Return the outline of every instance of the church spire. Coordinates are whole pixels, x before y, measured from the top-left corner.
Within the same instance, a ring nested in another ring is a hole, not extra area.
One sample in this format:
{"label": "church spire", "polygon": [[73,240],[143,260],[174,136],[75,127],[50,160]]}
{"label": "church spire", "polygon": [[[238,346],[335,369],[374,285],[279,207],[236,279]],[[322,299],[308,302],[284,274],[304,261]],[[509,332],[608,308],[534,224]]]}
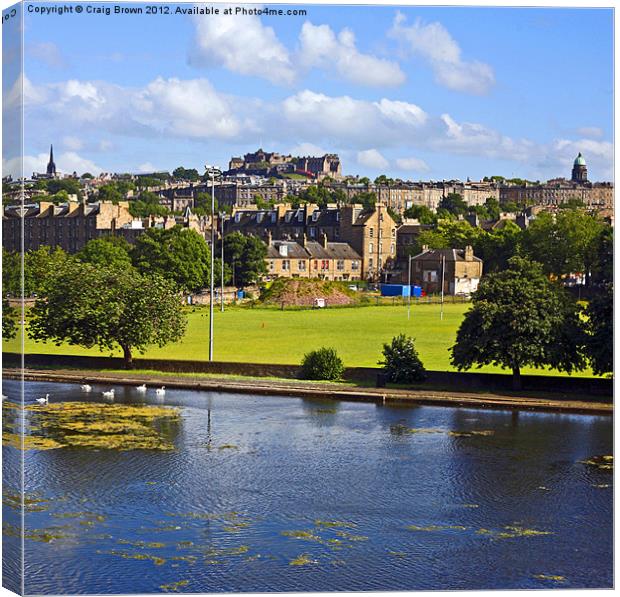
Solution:
{"label": "church spire", "polygon": [[56,166],[54,162],[53,153],[53,145],[50,145],[50,156],[49,161],[47,167],[47,175],[50,176],[55,176],[56,174]]}

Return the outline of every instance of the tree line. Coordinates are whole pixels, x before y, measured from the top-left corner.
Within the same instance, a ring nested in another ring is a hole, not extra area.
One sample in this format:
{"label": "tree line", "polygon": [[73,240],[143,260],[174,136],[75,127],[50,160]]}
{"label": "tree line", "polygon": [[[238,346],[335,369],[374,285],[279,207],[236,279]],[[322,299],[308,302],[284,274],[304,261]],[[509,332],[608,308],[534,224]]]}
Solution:
{"label": "tree line", "polygon": [[[31,338],[60,344],[64,342],[89,348],[95,346],[103,350],[118,347],[122,349],[126,366],[131,367],[134,351],[142,352],[150,345],[162,346],[180,339],[186,331],[186,320],[182,307],[184,294],[196,292],[209,286],[211,273],[211,250],[204,238],[195,231],[176,226],[169,229],[151,228],[138,237],[133,247],[121,237],[107,236],[91,240],[76,255],[70,255],[59,248],[44,247],[26,252],[23,258],[23,289],[25,297],[35,297],[35,304],[30,310],[28,332]],[[233,280],[239,287],[257,282],[266,271],[266,245],[259,239],[234,233],[224,238],[224,285]],[[3,334],[6,339],[17,334],[17,310],[9,305],[8,296],[19,297],[22,292],[22,259],[20,254],[3,251]],[[222,263],[219,257],[215,260],[214,276],[216,284],[221,284]]]}

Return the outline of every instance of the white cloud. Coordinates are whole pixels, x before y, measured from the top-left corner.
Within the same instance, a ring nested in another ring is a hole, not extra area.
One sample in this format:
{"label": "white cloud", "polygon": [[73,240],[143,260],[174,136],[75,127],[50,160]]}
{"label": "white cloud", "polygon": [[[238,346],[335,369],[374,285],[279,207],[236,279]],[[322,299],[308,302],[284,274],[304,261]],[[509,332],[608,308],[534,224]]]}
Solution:
{"label": "white cloud", "polygon": [[26,52],[28,56],[44,64],[49,67],[56,68],[61,68],[65,66],[65,62],[57,45],[52,42],[40,42],[26,45]]}
{"label": "white cloud", "polygon": [[150,162],[147,162],[140,164],[137,169],[139,173],[152,173],[157,171],[157,168]]}
{"label": "white cloud", "polygon": [[375,149],[368,149],[357,153],[357,162],[364,167],[376,170],[385,169],[389,167],[389,162],[380,152]]}
{"label": "white cloud", "polygon": [[337,36],[328,25],[314,25],[307,20],[302,27],[299,38],[300,42],[299,62],[307,68],[317,67],[327,70],[332,70],[342,78],[356,84],[372,86],[396,86],[402,84],[405,80],[405,76],[397,63],[386,59],[381,59],[369,54],[362,53],[357,49],[354,32],[347,28],[343,29]]}
{"label": "white cloud", "polygon": [[409,26],[405,25],[406,18],[402,13],[398,13],[389,35],[404,42],[410,52],[423,58],[429,62],[434,72],[436,81],[447,88],[476,95],[486,94],[495,83],[494,71],[488,64],[476,61],[464,61],[461,56],[461,50],[458,44],[441,23],[437,22],[425,24],[419,19],[413,24]]}
{"label": "white cloud", "polygon": [[604,133],[602,129],[598,127],[581,127],[576,131],[580,136],[593,139],[598,139],[603,137]]}
{"label": "white cloud", "polygon": [[294,147],[289,150],[290,155],[305,156],[320,156],[324,155],[329,152],[322,148],[314,144],[310,143],[300,143]]}
{"label": "white cloud", "polygon": [[63,146],[70,150],[78,151],[78,150],[82,149],[83,145],[83,141],[79,138],[75,136],[67,136],[62,139]]}
{"label": "white cloud", "polygon": [[[291,84],[296,76],[288,50],[278,39],[272,28],[264,26],[258,16],[248,15],[237,15],[233,16],[220,14],[207,17],[202,16],[195,19],[196,31],[194,46],[189,58],[193,64],[201,66],[222,66],[238,74],[258,76],[277,84]],[[219,5],[223,12],[225,5]]]}
{"label": "white cloud", "polygon": [[[80,175],[86,172],[96,175],[102,172],[103,169],[90,160],[79,155],[75,152],[69,151],[53,156],[59,172],[67,174],[71,174],[75,171]],[[46,152],[35,155],[27,155],[23,156],[23,175],[29,177],[36,172],[40,173],[46,171],[46,167],[49,159],[49,153]],[[3,160],[2,167],[2,175],[5,176],[9,174],[16,178],[21,177],[21,166],[19,157],[15,157],[7,160]]]}
{"label": "white cloud", "polygon": [[404,171],[425,172],[429,171],[430,169],[428,165],[424,160],[413,157],[407,158],[400,158],[396,160],[396,164],[397,168]]}
{"label": "white cloud", "polygon": [[238,134],[241,124],[235,116],[227,99],[218,93],[206,79],[183,80],[157,78],[134,97],[134,107],[140,110],[136,118],[139,122],[151,128],[182,136],[199,137],[231,138]]}

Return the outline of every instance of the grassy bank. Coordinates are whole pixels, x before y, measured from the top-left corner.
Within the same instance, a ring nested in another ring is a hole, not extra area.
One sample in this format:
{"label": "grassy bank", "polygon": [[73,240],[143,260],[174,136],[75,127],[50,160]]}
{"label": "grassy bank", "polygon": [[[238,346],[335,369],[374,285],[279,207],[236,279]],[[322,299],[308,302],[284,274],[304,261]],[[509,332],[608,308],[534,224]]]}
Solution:
{"label": "grassy bank", "polygon": [[[298,364],[305,353],[322,346],[334,346],[347,366],[374,367],[381,358],[382,344],[390,341],[395,334],[403,333],[413,336],[424,366],[433,370],[453,370],[449,362],[449,349],[455,341],[456,333],[464,314],[469,309],[469,304],[445,304],[444,317],[440,321],[440,306],[436,304],[412,305],[411,320],[407,320],[407,307],[394,306],[282,311],[271,309],[228,308],[224,313],[216,312],[214,320],[215,335],[214,350],[215,359],[221,361],[291,364]],[[208,360],[209,308],[195,308],[188,311],[188,329],[183,341],[161,348],[153,347],[144,355],[149,358]],[[56,346],[50,343],[37,343],[27,338],[26,351],[32,353],[84,355],[111,355],[108,351],[102,353],[97,350],[66,345]],[[3,351],[19,352],[19,344],[16,339],[3,343]],[[558,375],[553,371],[529,368],[523,370],[524,374]],[[508,372],[496,367],[483,367],[482,372]],[[591,376],[591,371],[583,371],[578,376]],[[120,351],[115,351],[112,356],[121,356]]]}

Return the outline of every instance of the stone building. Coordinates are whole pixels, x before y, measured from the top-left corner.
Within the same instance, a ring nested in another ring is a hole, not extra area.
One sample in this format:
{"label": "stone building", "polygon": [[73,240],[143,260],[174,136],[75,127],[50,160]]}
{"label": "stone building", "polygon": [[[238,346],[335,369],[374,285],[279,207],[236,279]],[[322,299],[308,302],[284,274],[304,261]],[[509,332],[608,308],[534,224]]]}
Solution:
{"label": "stone building", "polygon": [[279,277],[300,278],[315,278],[334,281],[347,281],[360,280],[362,276],[362,258],[346,243],[328,241],[325,235],[320,242],[309,241],[305,236],[301,242],[274,240],[268,241],[267,266],[268,273],[266,279],[271,280]]}
{"label": "stone building", "polygon": [[411,276],[412,284],[421,286],[422,290],[428,294],[441,293],[442,277],[444,293],[448,295],[464,295],[468,296],[477,289],[482,276],[483,264],[482,260],[474,255],[472,246],[467,246],[464,250],[456,249],[444,249],[430,250],[426,248],[419,254],[411,258]]}
{"label": "stone building", "polygon": [[348,243],[362,258],[363,279],[370,281],[378,281],[392,269],[395,263],[396,255],[396,223],[390,215],[385,204],[377,202],[374,211],[365,211],[361,205],[345,205],[340,210],[340,241]]}
{"label": "stone building", "polygon": [[520,206],[539,205],[550,207],[558,206],[573,200],[582,202],[588,209],[597,210],[604,210],[613,209],[614,197],[614,187],[612,182],[589,182],[587,176],[587,166],[584,158],[580,152],[574,162],[570,180],[563,178],[552,179],[543,184],[503,185],[500,189],[500,203],[513,202]]}
{"label": "stone building", "polygon": [[21,227],[23,218],[24,240],[24,251],[35,250],[43,246],[58,247],[71,254],[79,252],[89,240],[111,235],[119,236],[131,243],[146,230],[151,227],[170,228],[176,225],[195,230],[203,235],[208,230],[209,222],[208,218],[194,216],[190,209],[186,209],[184,214],[179,216],[151,217],[137,220],[129,213],[129,203],[125,201],[114,204],[110,202],[70,202],[59,205],[43,201],[38,204],[5,207],[3,215],[3,247],[9,251],[21,251]]}

